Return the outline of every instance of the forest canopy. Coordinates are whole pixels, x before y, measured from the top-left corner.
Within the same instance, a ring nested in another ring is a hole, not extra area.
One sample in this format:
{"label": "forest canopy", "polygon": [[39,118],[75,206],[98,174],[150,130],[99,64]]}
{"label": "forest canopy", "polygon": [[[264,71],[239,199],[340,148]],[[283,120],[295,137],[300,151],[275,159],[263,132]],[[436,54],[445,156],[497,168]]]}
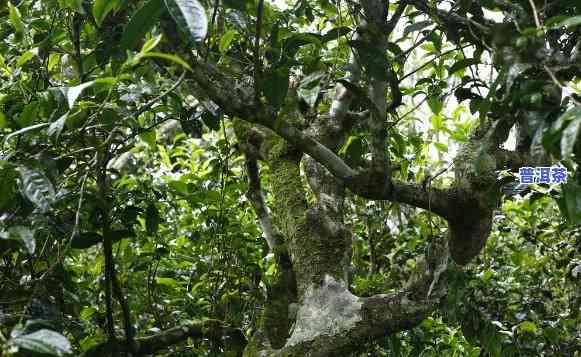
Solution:
{"label": "forest canopy", "polygon": [[581,356],[581,2],[573,0],[0,0],[0,355],[5,356],[494,356]]}

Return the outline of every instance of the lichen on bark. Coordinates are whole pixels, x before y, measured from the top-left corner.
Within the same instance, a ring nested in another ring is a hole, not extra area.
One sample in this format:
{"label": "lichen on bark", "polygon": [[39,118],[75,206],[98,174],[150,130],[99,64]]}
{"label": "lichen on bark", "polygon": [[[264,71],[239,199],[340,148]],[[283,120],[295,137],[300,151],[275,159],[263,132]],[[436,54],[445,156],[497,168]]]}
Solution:
{"label": "lichen on bark", "polygon": [[301,305],[298,310],[296,322],[292,333],[285,346],[292,346],[304,341],[313,339],[320,335],[325,334],[331,336],[336,335],[353,327],[362,319],[361,312],[362,303],[361,299],[351,293],[347,288],[344,282],[336,279],[331,276],[326,275],[322,286],[310,286],[306,292]]}

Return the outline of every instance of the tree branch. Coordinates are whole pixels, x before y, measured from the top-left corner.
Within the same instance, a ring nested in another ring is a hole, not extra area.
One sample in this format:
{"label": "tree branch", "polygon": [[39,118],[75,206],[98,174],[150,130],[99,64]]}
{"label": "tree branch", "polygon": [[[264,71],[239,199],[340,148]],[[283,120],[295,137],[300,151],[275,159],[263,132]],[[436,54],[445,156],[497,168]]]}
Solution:
{"label": "tree branch", "polygon": [[[137,356],[149,355],[186,340],[190,338],[198,339],[207,338],[215,340],[219,340],[223,337],[227,337],[238,342],[237,350],[241,351],[246,346],[246,340],[240,330],[224,326],[221,321],[213,320],[190,322],[183,325],[174,327],[160,333],[150,336],[139,338],[135,340],[135,352]],[[121,352],[130,352],[126,345],[115,342],[108,341],[96,345],[84,352],[83,357],[96,357],[113,356],[117,355]]]}
{"label": "tree branch", "polygon": [[426,209],[430,209],[437,214],[444,216],[448,209],[446,201],[448,192],[433,189],[430,196],[419,185],[397,182],[371,176],[368,172],[359,173],[353,169],[331,150],[319,142],[290,124],[280,119],[275,119],[276,115],[272,109],[259,103],[254,103],[250,94],[235,85],[233,89],[230,81],[216,69],[209,65],[194,61],[192,61],[193,77],[199,87],[199,95],[208,97],[218,104],[230,117],[238,117],[250,123],[261,125],[272,130],[295,147],[300,149],[327,168],[334,176],[344,181],[348,188],[355,193],[367,198],[391,200],[412,205]]}
{"label": "tree branch", "polygon": [[258,148],[249,143],[242,143],[241,148],[245,155],[245,164],[248,180],[248,191],[246,195],[251,203],[258,218],[266,240],[271,251],[274,251],[280,243],[278,236],[272,223],[267,208],[262,191],[258,163],[257,159],[258,155]]}
{"label": "tree branch", "polygon": [[360,298],[350,293],[343,284],[327,276],[321,288],[313,288],[308,291],[298,312],[294,331],[284,347],[278,350],[270,349],[260,351],[260,356],[324,356],[347,355],[364,341],[415,327],[432,313],[446,292],[447,287],[445,275],[450,268],[448,249],[445,239],[439,239],[430,245],[424,259],[420,259],[417,264],[416,277],[401,291],[396,293],[375,295],[367,298]]}

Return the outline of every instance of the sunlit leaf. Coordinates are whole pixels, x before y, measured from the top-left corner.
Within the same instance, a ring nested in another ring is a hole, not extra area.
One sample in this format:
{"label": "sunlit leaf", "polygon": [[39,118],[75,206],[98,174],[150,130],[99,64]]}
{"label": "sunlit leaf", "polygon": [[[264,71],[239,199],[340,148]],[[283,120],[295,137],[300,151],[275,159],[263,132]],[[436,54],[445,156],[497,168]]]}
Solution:
{"label": "sunlit leaf", "polygon": [[189,38],[195,42],[200,42],[204,40],[207,34],[208,28],[208,19],[204,7],[196,0],[165,0],[166,5],[170,13],[182,31],[187,34]]}
{"label": "sunlit leaf", "polygon": [[237,32],[233,30],[229,30],[221,37],[219,45],[219,49],[221,53],[226,53],[230,46]]}
{"label": "sunlit leaf", "polygon": [[13,226],[15,227],[10,227],[9,231],[11,239],[13,239],[21,242],[28,252],[29,254],[33,254],[36,249],[36,242],[34,236],[34,232],[30,228],[22,226]]}
{"label": "sunlit leaf", "polygon": [[427,27],[434,24],[432,21],[426,20],[428,21],[423,21],[417,22],[406,27],[403,32],[403,36],[405,36],[410,33],[422,30]]}
{"label": "sunlit leaf", "polygon": [[24,23],[23,23],[19,9],[13,5],[11,1],[8,1],[9,17],[10,22],[14,29],[17,34],[22,34],[24,31]]}
{"label": "sunlit leaf", "polygon": [[9,339],[9,344],[13,345],[28,351],[45,354],[52,356],[63,356],[72,352],[71,344],[66,338],[57,332],[45,329],[41,329],[41,330],[28,334],[18,336],[10,340]]}
{"label": "sunlit leaf", "polygon": [[177,56],[169,54],[156,52],[148,52],[146,53],[140,54],[139,57],[144,58],[158,58],[167,60],[175,63],[178,64],[188,70],[191,71],[192,69],[188,63],[187,63],[182,59]]}
{"label": "sunlit leaf", "polygon": [[20,56],[16,63],[17,67],[21,67],[28,62],[33,58],[38,55],[39,48],[34,48],[32,49],[27,51]]}
{"label": "sunlit leaf", "polygon": [[24,167],[20,167],[18,170],[20,174],[21,184],[21,189],[27,198],[42,211],[47,211],[55,199],[55,191],[52,184],[44,174],[38,171]]}
{"label": "sunlit leaf", "polygon": [[84,90],[88,88],[94,84],[95,83],[94,81],[90,81],[73,87],[64,87],[60,88],[60,89],[66,97],[69,109],[72,109],[77,100]]}
{"label": "sunlit leaf", "polygon": [[69,114],[68,112],[64,114],[58,119],[49,125],[47,132],[49,136],[54,136],[57,141],[63,129]]}
{"label": "sunlit leaf", "polygon": [[559,22],[551,27],[552,28],[556,28],[565,27],[570,28],[575,27],[581,25],[581,15],[579,16],[570,17],[564,20]]}

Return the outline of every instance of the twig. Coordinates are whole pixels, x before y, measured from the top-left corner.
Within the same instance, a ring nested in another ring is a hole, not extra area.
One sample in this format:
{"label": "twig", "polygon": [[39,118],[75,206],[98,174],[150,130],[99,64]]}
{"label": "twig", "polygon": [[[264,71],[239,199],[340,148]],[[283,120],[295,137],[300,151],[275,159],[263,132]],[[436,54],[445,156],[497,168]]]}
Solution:
{"label": "twig", "polygon": [[[545,70],[552,80],[559,88],[564,89],[565,89],[566,86],[562,85],[550,68],[545,64],[543,66]],[[573,103],[578,106],[581,106],[581,102],[577,101],[573,96],[569,96],[569,97]]]}
{"label": "twig", "polygon": [[98,193],[98,205],[101,210],[101,220],[103,240],[103,251],[105,258],[105,293],[106,307],[107,329],[108,338],[110,343],[115,343],[116,340],[113,313],[113,307],[112,290],[114,275],[114,263],[112,249],[111,224],[109,214],[108,191],[107,166],[109,159],[109,152],[105,152],[98,160],[98,171],[97,181]]}
{"label": "twig", "polygon": [[541,28],[541,24],[536,7],[533,0],[529,0],[529,4],[530,4],[532,9],[535,22],[537,28]]}
{"label": "twig", "polygon": [[180,76],[176,82],[166,91],[148,102],[129,116],[134,117],[136,117],[142,114],[148,110],[156,103],[165,97],[179,87],[185,78],[186,74],[185,70]]}
{"label": "twig", "polygon": [[408,0],[401,0],[393,15],[387,24],[386,28],[387,36],[389,36],[393,31],[401,17],[404,11],[408,4]]}
{"label": "twig", "polygon": [[[128,117],[137,117],[144,113],[148,110],[156,103],[168,95],[179,87],[185,78],[186,72],[184,71],[177,80],[178,81],[167,90],[158,96],[154,98],[145,104],[137,110],[131,113]],[[144,132],[152,129],[158,125],[170,119],[171,118],[167,118],[145,129],[136,131],[127,137],[126,142],[134,138],[140,134]],[[112,151],[114,154],[119,148],[117,145]]]}
{"label": "twig", "polygon": [[427,62],[422,65],[411,72],[407,74],[406,74],[399,79],[401,83],[404,79],[405,79],[418,72],[426,67],[430,65],[437,59],[441,58],[441,57],[446,55],[455,51],[461,50],[467,47],[469,47],[472,45],[465,45],[460,47],[449,50],[438,55],[432,58]]}
{"label": "twig", "polygon": [[254,49],[254,83],[255,99],[258,103],[260,98],[261,73],[260,46],[260,38],[262,25],[262,21],[264,6],[264,0],[259,0],[257,11],[257,18],[256,25]]}
{"label": "twig", "polygon": [[[213,11],[211,20],[211,24],[210,28],[212,32],[214,32],[215,24],[220,0],[215,0],[213,8]],[[212,36],[208,36],[206,48],[206,52],[204,56],[204,61],[207,62],[210,51],[210,45],[212,38]]]}
{"label": "twig", "polygon": [[58,266],[61,265],[67,252],[68,252],[72,243],[73,238],[79,233],[80,218],[83,201],[84,193],[84,188],[90,171],[88,169],[82,180],[80,189],[79,200],[77,205],[77,209],[75,215],[75,223],[73,229],[65,247],[63,250],[62,255],[59,251],[57,261],[50,267],[39,277],[38,281],[41,281]]}

